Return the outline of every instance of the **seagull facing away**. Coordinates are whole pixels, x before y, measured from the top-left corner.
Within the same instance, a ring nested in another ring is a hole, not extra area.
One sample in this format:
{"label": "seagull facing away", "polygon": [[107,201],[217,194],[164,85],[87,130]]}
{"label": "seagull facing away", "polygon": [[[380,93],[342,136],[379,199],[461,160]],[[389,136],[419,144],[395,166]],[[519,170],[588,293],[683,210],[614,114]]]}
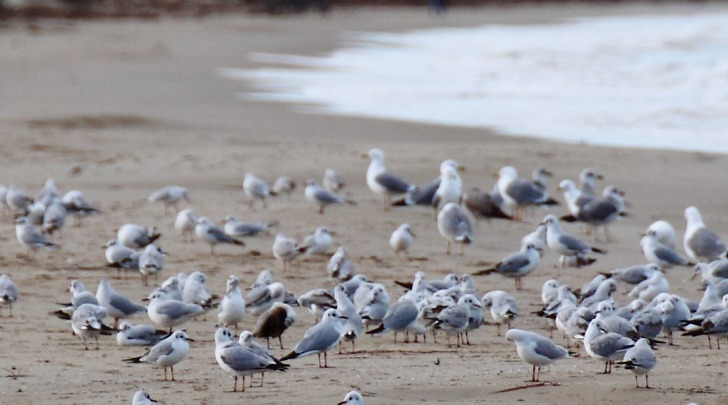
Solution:
{"label": "seagull facing away", "polygon": [[448,203],[440,212],[437,217],[437,223],[439,232],[447,240],[447,245],[446,254],[450,254],[451,246],[452,243],[460,243],[460,254],[464,254],[464,245],[471,244],[473,240],[472,233],[472,224],[464,209],[459,204],[453,203]]}
{"label": "seagull facing away", "polygon": [[709,262],[725,256],[728,249],[715,233],[706,227],[699,211],[696,207],[692,206],[685,209],[685,215],[687,222],[687,226],[684,238],[684,249],[688,256],[695,262]]}
{"label": "seagull facing away", "polygon": [[311,202],[319,206],[319,214],[324,214],[324,210],[326,206],[334,204],[349,205],[356,205],[356,202],[324,189],[320,187],[315,179],[308,179],[304,192],[307,199]]}
{"label": "seagull facing away", "polygon": [[540,373],[541,366],[548,365],[560,359],[569,357],[570,353],[564,348],[555,344],[549,339],[535,333],[516,329],[511,329],[506,333],[505,338],[510,341],[515,343],[517,352],[520,358],[525,362],[533,366],[532,377],[531,382],[538,382]]}
{"label": "seagull facing away", "polygon": [[148,198],[148,202],[160,202],[164,204],[165,215],[168,211],[168,209],[171,205],[177,213],[178,209],[177,204],[182,200],[189,202],[188,190],[186,188],[179,186],[167,186],[153,192]]}
{"label": "seagull facing away", "polygon": [[624,357],[624,360],[616,363],[623,365],[635,375],[635,382],[636,388],[640,388],[638,380],[639,375],[645,375],[645,388],[650,388],[648,380],[648,374],[655,366],[657,362],[656,357],[650,346],[649,340],[645,338],[640,338],[635,345],[635,346],[627,350]]}
{"label": "seagull facing away", "polygon": [[385,210],[389,209],[390,203],[390,197],[394,195],[398,195],[413,191],[415,187],[394,174],[387,171],[384,165],[385,154],[379,149],[375,148],[368,151],[367,155],[371,160],[367,170],[366,178],[368,186],[373,193],[383,196]]}
{"label": "seagull facing away", "polygon": [[275,257],[282,262],[283,268],[284,271],[288,270],[292,261],[301,254],[296,240],[289,238],[279,232],[275,238],[272,248],[272,252]]}
{"label": "seagull facing away", "polygon": [[410,226],[410,225],[405,223],[400,225],[391,235],[389,242],[390,245],[395,252],[398,257],[400,252],[404,252],[405,256],[408,256],[408,250],[410,247],[415,236],[415,235]]}
{"label": "seagull facing away", "polygon": [[262,179],[257,177],[251,172],[246,172],[243,181],[243,188],[244,194],[250,199],[249,208],[254,208],[256,200],[261,200],[264,208],[267,208],[267,199],[272,195],[268,186]]}

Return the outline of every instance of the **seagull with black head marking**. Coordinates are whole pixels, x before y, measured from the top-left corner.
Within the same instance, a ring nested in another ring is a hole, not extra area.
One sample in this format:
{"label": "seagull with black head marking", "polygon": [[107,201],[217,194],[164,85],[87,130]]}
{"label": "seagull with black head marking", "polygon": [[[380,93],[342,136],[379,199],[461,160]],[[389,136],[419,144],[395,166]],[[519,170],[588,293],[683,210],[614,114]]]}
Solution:
{"label": "seagull with black head marking", "polygon": [[391,196],[403,194],[413,191],[415,187],[396,175],[388,172],[384,164],[385,155],[379,148],[372,148],[366,155],[371,159],[366,176],[368,186],[373,193],[383,196],[385,210],[389,208],[389,200]]}

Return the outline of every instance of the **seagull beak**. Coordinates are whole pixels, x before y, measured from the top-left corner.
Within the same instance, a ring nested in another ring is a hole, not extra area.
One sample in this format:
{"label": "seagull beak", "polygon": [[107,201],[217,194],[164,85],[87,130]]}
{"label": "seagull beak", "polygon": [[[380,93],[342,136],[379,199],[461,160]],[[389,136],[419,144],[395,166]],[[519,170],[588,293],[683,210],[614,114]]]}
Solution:
{"label": "seagull beak", "polygon": [[554,174],[550,171],[545,169],[542,169],[542,174],[548,177],[552,177],[553,175]]}
{"label": "seagull beak", "polygon": [[148,302],[151,300],[148,298],[144,298],[140,301],[144,302]]}
{"label": "seagull beak", "polygon": [[698,275],[698,271],[695,271],[692,276],[691,276],[689,280],[691,280],[696,279],[694,278]]}
{"label": "seagull beak", "polygon": [[195,342],[195,340],[191,338],[185,338],[186,341],[191,342]]}
{"label": "seagull beak", "polygon": [[462,165],[461,165],[457,167],[457,170],[461,172],[465,172],[466,171],[466,167]]}
{"label": "seagull beak", "polygon": [[409,230],[408,232],[412,237],[416,237],[416,235],[413,231]]}
{"label": "seagull beak", "polygon": [[336,405],[345,405],[346,403],[346,401],[341,401],[343,402],[340,402]]}
{"label": "seagull beak", "polygon": [[369,157],[367,153],[362,153],[361,156],[362,159],[369,159]]}
{"label": "seagull beak", "polygon": [[339,316],[340,319],[350,319],[348,317],[344,316]]}
{"label": "seagull beak", "polygon": [[604,180],[604,176],[600,174],[598,174],[594,177],[598,180]]}
{"label": "seagull beak", "polygon": [[499,173],[497,172],[493,172],[492,177],[497,179],[498,177],[499,179]]}

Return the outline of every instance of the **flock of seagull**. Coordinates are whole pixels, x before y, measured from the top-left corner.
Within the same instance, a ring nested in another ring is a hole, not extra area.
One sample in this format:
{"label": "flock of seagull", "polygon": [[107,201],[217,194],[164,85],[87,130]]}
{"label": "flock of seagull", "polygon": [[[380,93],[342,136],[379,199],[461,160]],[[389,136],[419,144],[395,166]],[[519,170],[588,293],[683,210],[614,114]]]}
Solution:
{"label": "flock of seagull", "polygon": [[[637,376],[645,375],[645,387],[649,387],[648,374],[656,365],[655,345],[673,344],[673,332],[680,330],[687,336],[707,335],[710,342],[728,336],[728,262],[726,245],[704,223],[697,207],[685,208],[684,256],[678,252],[676,232],[667,221],[656,221],[645,230],[640,243],[647,263],[603,272],[577,291],[553,278],[542,285],[542,309],[536,313],[551,323],[551,337],[510,327],[513,320],[522,315],[514,296],[500,289],[479,295],[472,278],[497,273],[515,280],[515,290],[522,290],[523,280],[540,265],[546,249],[557,254],[559,267],[587,267],[608,251],[562,229],[562,222],[579,222],[595,242],[601,227],[605,242],[611,239],[607,226],[629,215],[624,192],[610,185],[598,196],[594,183],[604,178],[590,168],[579,174],[579,187],[572,179],[559,182],[568,215],[547,214],[530,234],[524,235],[518,249],[490,267],[465,275],[450,274],[442,279],[430,279],[420,270],[411,281],[396,281],[407,292],[393,300],[385,285],[356,272],[344,246],[338,247],[326,266],[328,276],[338,284],[333,288],[318,288],[296,296],[264,269],[245,294],[239,278],[231,274],[221,297],[209,291],[204,272],[169,276],[147,296],[145,306],[120,295],[106,278],[100,278],[94,295],[78,279],[70,282],[71,299],[51,314],[68,321],[87,351],[91,339],[98,350],[98,336],[114,334],[120,346],[150,346],[142,355],[126,359],[130,363],[145,363],[164,370],[164,379],[174,380],[174,366],[186,358],[192,338],[178,326],[216,310],[215,357],[221,369],[233,377],[232,391],[237,391],[239,376],[245,392],[246,377],[261,374],[261,386],[266,372],[285,372],[290,366],[286,361],[317,354],[319,367],[328,367],[327,352],[350,343],[354,353],[358,337],[392,332],[395,343],[401,333],[405,342],[444,335],[448,345],[470,344],[468,334],[486,324],[507,325],[506,339],[515,344],[517,355],[532,368],[531,382],[538,383],[541,367],[574,355],[582,346],[587,355],[605,363],[604,374],[616,363],[635,373],[635,386],[640,387]],[[369,189],[381,198],[386,210],[423,205],[432,211],[449,255],[456,244],[460,254],[474,241],[473,220],[479,218],[518,221],[540,207],[549,208],[561,204],[547,192],[546,182],[551,172],[537,167],[530,178],[521,178],[511,165],[500,169],[491,192],[474,188],[464,192],[459,172],[465,169],[452,159],[442,162],[438,179],[419,187],[386,170],[383,151],[372,149],[365,155],[371,160],[365,177]],[[54,234],[61,232],[69,214],[79,226],[83,217],[100,214],[77,189],[61,196],[50,178],[35,199],[14,187],[0,187],[2,214],[15,216],[17,241],[33,255],[39,249],[64,249],[54,242]],[[187,188],[169,185],[151,194],[148,199],[176,212],[174,226],[186,243],[195,238],[208,244],[213,255],[218,244],[245,245],[243,238],[272,233],[278,223],[245,222],[228,215],[220,226],[206,217],[198,217],[192,208],[179,209],[178,204],[190,201]],[[117,270],[117,278],[138,271],[144,286],[157,285],[167,253],[154,243],[162,236],[155,228],[125,223],[105,246],[106,263]],[[331,231],[321,226],[300,242],[277,232],[271,250],[286,273],[300,256],[327,255],[334,244]],[[304,195],[322,216],[328,206],[357,204],[341,193],[347,184],[334,170],[327,169],[321,182],[307,180]],[[248,171],[242,183],[251,208],[260,203],[265,208],[272,196],[290,196],[297,184],[287,176],[277,179],[272,187]],[[706,289],[699,303],[670,292],[664,271],[674,266],[693,266]],[[318,320],[287,355],[277,359],[270,352],[271,339],[276,339],[283,350],[282,336],[296,320],[295,307],[308,309]],[[410,225],[403,222],[391,235],[389,243],[395,255],[407,255],[416,237]],[[9,274],[0,274],[0,308],[7,305],[10,317],[19,295]],[[619,307],[614,296],[620,283],[629,285],[631,302]],[[254,330],[236,332],[246,313],[258,317]],[[133,394],[133,405],[157,402],[143,389]],[[362,394],[352,390],[340,404],[363,404]],[[141,313],[153,324],[131,324],[127,319]],[[554,329],[564,336],[567,348],[557,345],[552,339]],[[114,319],[112,327],[104,324],[106,318]]]}

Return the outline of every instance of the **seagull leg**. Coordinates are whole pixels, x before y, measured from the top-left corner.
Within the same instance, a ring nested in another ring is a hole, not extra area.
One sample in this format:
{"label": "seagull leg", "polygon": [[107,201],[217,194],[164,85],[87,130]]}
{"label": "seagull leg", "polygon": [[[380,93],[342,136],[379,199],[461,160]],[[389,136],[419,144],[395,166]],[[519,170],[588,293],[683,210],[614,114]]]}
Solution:
{"label": "seagull leg", "polygon": [[327,359],[327,353],[325,350],[324,355],[324,368],[328,368]]}
{"label": "seagull leg", "polygon": [[496,324],[497,326],[497,336],[501,337],[499,336],[501,336],[500,329],[501,324],[500,323]]}
{"label": "seagull leg", "polygon": [[245,376],[242,376],[242,392],[245,392]]}
{"label": "seagull leg", "polygon": [[236,376],[233,377],[234,383],[234,387],[232,392],[237,392],[237,381],[238,377]]}
{"label": "seagull leg", "polygon": [[171,376],[172,377],[171,380],[174,381],[175,381],[174,372],[173,366],[170,366]]}
{"label": "seagull leg", "polygon": [[261,373],[261,382],[260,387],[263,387],[264,381],[264,377],[265,373]]}
{"label": "seagull leg", "polygon": [[712,336],[708,335],[709,349],[712,350],[712,344],[711,337]]}
{"label": "seagull leg", "polygon": [[323,215],[324,213],[324,205],[322,205],[324,204],[320,205],[319,212],[320,215]]}
{"label": "seagull leg", "polygon": [[96,346],[96,350],[99,350],[98,336],[95,337]]}
{"label": "seagull leg", "polygon": [[253,375],[251,375],[250,378],[250,382],[249,387],[251,387],[252,389],[253,385]]}
{"label": "seagull leg", "polygon": [[446,254],[449,255],[451,250],[451,240],[450,242],[448,239],[447,244]]}
{"label": "seagull leg", "polygon": [[164,381],[167,381],[167,369],[168,368],[164,367]]}
{"label": "seagull leg", "polygon": [[340,339],[338,346],[339,351],[337,352],[340,354],[342,354],[342,343]]}
{"label": "seagull leg", "polygon": [[318,364],[320,368],[322,367],[321,364],[321,353],[317,353],[318,359]]}
{"label": "seagull leg", "polygon": [[284,347],[282,343],[282,339],[281,336],[278,337],[279,341],[280,349],[284,349]]}
{"label": "seagull leg", "polygon": [[85,337],[82,336],[82,341],[84,345],[85,349],[85,350],[89,350],[88,349],[87,343]]}
{"label": "seagull leg", "polygon": [[646,383],[645,388],[650,389],[648,388],[652,388],[649,385],[648,379],[648,375],[646,374],[645,373],[645,377]]}
{"label": "seagull leg", "polygon": [[638,381],[638,377],[637,375],[633,376],[635,377],[635,382],[636,386],[634,387],[639,388],[640,388],[640,386]]}

